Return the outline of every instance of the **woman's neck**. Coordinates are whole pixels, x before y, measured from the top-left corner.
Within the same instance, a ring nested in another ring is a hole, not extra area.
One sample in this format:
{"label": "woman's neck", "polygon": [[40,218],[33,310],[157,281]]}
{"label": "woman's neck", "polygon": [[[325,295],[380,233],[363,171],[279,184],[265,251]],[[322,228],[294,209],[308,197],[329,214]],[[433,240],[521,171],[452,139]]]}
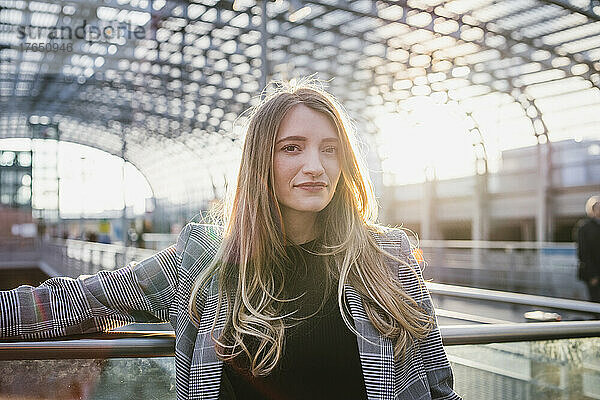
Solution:
{"label": "woman's neck", "polygon": [[283,213],[285,233],[288,240],[295,244],[302,244],[310,241],[316,238],[316,228],[315,230],[316,213],[301,212],[293,211]]}

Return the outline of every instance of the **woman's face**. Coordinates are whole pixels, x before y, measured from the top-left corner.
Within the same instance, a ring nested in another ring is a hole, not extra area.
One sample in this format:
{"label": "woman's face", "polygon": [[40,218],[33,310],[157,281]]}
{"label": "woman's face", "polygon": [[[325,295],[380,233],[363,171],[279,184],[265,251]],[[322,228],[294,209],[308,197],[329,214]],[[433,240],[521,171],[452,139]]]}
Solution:
{"label": "woman's face", "polygon": [[316,213],[325,208],[332,198],[340,175],[339,155],[340,145],[335,126],[327,116],[299,103],[288,111],[280,125],[275,142],[273,161],[275,188],[275,192],[284,217],[294,212],[305,213]]}

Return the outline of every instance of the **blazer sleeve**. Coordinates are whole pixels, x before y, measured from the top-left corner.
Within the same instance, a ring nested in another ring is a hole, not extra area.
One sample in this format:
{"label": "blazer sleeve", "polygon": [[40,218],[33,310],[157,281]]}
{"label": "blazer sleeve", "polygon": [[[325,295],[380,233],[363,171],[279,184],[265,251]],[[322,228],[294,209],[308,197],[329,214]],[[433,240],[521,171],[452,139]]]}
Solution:
{"label": "blazer sleeve", "polygon": [[104,331],[133,322],[168,322],[170,305],[175,297],[178,280],[177,273],[192,227],[190,222],[180,232],[176,243],[153,255],[139,262],[133,261],[118,269],[111,271],[104,270],[92,275],[81,275],[77,278],[59,277],[50,278],[38,286],[22,285],[14,289],[0,292],[0,338],[13,339],[38,339]]}
{"label": "blazer sleeve", "polygon": [[405,260],[416,273],[423,288],[420,298],[415,299],[433,316],[434,322],[433,329],[420,345],[422,359],[428,382],[430,387],[432,399],[436,399],[453,400],[462,398],[453,390],[454,379],[453,373],[443,346],[440,331],[439,331],[437,318],[430,293],[424,285],[424,281],[420,267],[411,250],[411,246],[407,234],[402,230],[397,230],[401,238],[401,247],[402,255]]}

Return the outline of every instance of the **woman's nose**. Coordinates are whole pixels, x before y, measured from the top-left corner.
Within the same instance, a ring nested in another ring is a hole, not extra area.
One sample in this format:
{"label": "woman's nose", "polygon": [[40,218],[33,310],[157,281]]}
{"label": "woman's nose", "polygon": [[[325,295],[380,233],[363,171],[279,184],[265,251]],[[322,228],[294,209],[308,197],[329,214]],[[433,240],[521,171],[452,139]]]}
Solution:
{"label": "woman's nose", "polygon": [[306,151],[306,157],[304,161],[303,172],[309,174],[315,175],[319,175],[323,173],[324,169],[321,161],[320,152],[317,150]]}

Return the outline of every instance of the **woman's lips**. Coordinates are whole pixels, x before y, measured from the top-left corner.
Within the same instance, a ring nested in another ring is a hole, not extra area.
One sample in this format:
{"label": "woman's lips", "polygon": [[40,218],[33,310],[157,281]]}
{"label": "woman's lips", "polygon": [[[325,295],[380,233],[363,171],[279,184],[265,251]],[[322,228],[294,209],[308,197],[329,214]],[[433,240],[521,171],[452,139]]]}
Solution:
{"label": "woman's lips", "polygon": [[318,192],[325,189],[325,186],[323,185],[298,185],[295,187],[311,192]]}
{"label": "woman's lips", "polygon": [[322,186],[299,186],[298,188],[309,191],[310,192],[317,192],[322,190],[325,188]]}

